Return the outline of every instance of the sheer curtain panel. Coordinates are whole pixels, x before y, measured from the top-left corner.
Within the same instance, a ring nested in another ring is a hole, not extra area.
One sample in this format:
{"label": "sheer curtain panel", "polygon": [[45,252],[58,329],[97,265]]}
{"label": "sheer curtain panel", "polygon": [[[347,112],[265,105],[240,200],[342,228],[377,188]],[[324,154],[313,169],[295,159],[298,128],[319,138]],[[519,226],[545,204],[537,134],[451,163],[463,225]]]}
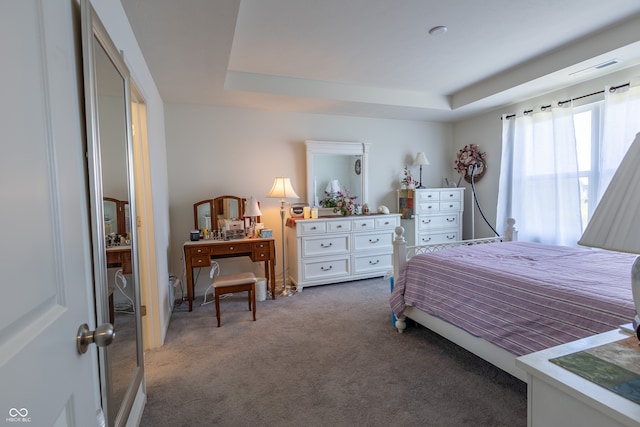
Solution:
{"label": "sheer curtain panel", "polygon": [[580,187],[572,107],[560,107],[509,119],[503,118],[503,142],[497,212],[498,231],[504,231],[507,217],[515,217],[520,240],[560,245],[575,246],[582,233],[582,223],[580,207]]}

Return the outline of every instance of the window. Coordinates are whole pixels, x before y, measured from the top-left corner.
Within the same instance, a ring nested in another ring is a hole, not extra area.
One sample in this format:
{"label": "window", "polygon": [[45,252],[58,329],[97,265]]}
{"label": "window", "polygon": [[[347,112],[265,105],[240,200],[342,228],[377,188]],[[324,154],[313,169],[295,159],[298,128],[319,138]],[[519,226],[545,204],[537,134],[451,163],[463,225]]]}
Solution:
{"label": "window", "polygon": [[602,115],[602,108],[603,102],[599,102],[575,108],[573,117],[578,161],[581,207],[583,231],[597,204],[597,187],[600,177],[600,142]]}

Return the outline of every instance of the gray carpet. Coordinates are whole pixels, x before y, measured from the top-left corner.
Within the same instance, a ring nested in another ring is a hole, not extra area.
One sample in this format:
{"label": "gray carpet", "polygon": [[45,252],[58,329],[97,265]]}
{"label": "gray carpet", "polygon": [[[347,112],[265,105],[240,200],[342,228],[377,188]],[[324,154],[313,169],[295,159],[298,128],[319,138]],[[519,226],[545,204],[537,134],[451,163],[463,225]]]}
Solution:
{"label": "gray carpet", "polygon": [[408,328],[404,334],[398,334],[392,327],[388,302],[389,288],[388,280],[372,279],[340,284],[308,288],[296,295],[257,303],[257,322],[252,322],[245,295],[235,295],[221,302],[222,327],[216,328],[214,304],[200,306],[201,299],[194,303],[194,311],[189,314],[185,303],[175,309],[164,346],[145,355],[148,400],[140,426],[389,426],[526,426],[526,385],[422,327]]}

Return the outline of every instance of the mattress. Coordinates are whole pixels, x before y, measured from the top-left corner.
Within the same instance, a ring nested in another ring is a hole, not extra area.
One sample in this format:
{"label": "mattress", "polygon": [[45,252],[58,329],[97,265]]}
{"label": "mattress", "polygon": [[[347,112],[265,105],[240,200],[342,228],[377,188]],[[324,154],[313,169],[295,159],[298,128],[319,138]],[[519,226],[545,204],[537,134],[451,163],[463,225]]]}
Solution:
{"label": "mattress", "polygon": [[407,306],[412,306],[448,322],[519,356],[617,328],[620,325],[632,321],[635,311],[631,289],[631,267],[636,255],[594,249],[554,246],[523,242],[506,242],[493,244],[457,247],[440,252],[417,255],[410,259],[398,278],[394,278],[395,285],[390,298],[390,305],[395,315],[401,315]]}

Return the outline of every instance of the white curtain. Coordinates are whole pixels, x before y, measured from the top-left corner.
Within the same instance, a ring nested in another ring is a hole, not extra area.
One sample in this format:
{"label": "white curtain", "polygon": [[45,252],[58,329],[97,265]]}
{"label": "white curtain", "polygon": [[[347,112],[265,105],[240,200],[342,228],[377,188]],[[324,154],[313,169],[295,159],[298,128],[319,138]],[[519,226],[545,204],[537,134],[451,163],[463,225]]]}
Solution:
{"label": "white curtain", "polygon": [[605,90],[605,96],[603,126],[603,134],[601,139],[599,164],[600,175],[598,180],[597,201],[600,200],[614,173],[640,129],[640,86],[631,86],[611,92],[609,86]]}
{"label": "white curtain", "polygon": [[519,231],[518,240],[560,245],[575,246],[582,233],[578,168],[572,107],[561,107],[509,119],[503,118],[503,143],[497,212],[498,232],[505,232],[507,217],[516,218],[516,227]]}

